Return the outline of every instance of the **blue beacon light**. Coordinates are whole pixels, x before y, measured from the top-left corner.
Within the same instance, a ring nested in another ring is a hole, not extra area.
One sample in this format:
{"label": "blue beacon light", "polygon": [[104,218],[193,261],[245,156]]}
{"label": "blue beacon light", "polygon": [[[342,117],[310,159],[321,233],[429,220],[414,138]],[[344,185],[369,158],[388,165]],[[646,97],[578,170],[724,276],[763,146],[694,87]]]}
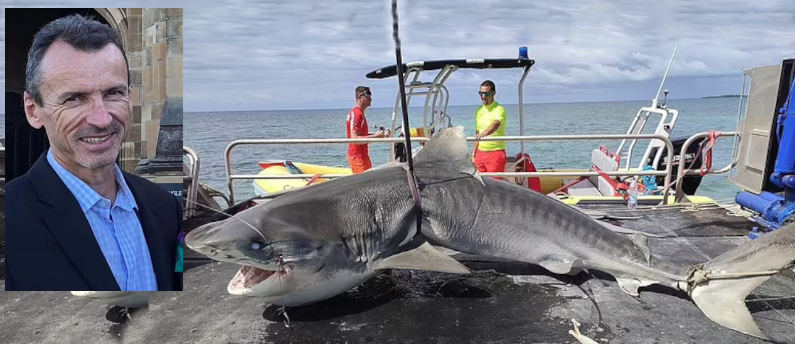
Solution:
{"label": "blue beacon light", "polygon": [[528,50],[526,46],[521,46],[523,47],[519,47],[519,59],[526,60],[529,58],[528,55]]}

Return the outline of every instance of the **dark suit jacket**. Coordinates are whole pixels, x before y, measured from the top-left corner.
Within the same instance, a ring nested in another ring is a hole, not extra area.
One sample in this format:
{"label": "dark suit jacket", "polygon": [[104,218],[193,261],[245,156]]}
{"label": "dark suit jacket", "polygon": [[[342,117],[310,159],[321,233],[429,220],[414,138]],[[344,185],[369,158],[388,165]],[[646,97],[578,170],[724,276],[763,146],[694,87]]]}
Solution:
{"label": "dark suit jacket", "polygon": [[[120,291],[119,287],[78,202],[50,165],[44,153],[25,175],[19,177],[8,183],[6,189],[6,259],[5,290],[36,291]],[[148,247],[159,291],[182,291],[182,273],[174,272],[177,255],[178,236],[182,229],[182,206],[175,197],[155,184],[143,178],[123,172],[125,180],[131,190],[139,209],[138,215]]]}

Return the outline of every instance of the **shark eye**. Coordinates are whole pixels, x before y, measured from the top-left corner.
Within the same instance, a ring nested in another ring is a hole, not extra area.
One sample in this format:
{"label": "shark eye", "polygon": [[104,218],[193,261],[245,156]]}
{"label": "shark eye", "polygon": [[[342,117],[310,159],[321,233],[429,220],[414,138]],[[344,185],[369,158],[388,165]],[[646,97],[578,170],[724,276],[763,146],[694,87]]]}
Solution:
{"label": "shark eye", "polygon": [[258,250],[260,248],[260,244],[258,243],[252,243],[251,247],[256,250]]}

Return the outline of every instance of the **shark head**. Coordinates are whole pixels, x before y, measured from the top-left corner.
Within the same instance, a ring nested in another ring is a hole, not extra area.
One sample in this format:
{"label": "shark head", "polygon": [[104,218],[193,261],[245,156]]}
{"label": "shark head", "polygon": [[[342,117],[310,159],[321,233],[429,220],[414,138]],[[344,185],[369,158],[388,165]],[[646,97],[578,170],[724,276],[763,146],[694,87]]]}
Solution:
{"label": "shark head", "polygon": [[243,265],[227,286],[229,294],[263,298],[266,302],[294,304],[291,300],[297,297],[307,297],[311,300],[325,296],[330,279],[334,279],[336,267],[331,263],[337,261],[338,251],[328,240],[324,240],[309,232],[298,223],[286,221],[285,216],[274,215],[272,210],[262,204],[238,213],[235,217],[201,226],[188,233],[185,238],[185,244],[193,250],[218,261]]}
{"label": "shark head", "polygon": [[[229,294],[255,297],[278,305],[295,306],[313,303],[341,293],[359,284],[385,269],[417,269],[456,273],[470,273],[467,268],[448,256],[436,250],[413,231],[416,218],[409,192],[405,183],[405,169],[397,166],[385,166],[380,169],[333,180],[288,192],[270,201],[248,209],[224,220],[206,224],[190,231],[185,237],[185,244],[191,249],[215,260],[243,265],[227,286]],[[443,156],[445,142],[455,142],[457,157],[471,165],[462,128],[444,130],[439,136],[447,140],[432,140],[418,155],[418,165],[424,161],[423,156]],[[383,192],[382,187],[394,180],[391,191]],[[390,209],[375,216],[372,209]]]}

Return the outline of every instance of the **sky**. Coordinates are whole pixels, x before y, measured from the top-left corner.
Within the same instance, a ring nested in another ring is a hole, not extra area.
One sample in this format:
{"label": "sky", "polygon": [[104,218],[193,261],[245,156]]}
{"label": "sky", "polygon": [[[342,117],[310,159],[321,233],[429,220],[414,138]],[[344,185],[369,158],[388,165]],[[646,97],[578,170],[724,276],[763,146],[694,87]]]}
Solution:
{"label": "sky", "polygon": [[[787,0],[570,0],[566,1],[464,0],[402,0],[398,7],[403,62],[455,58],[517,57],[519,46],[528,46],[530,58],[537,60],[524,86],[525,103],[630,100],[652,100],[677,42],[679,46],[665,86],[673,99],[740,93],[743,69],[781,63],[782,59],[795,57],[795,1]],[[382,0],[200,1],[115,1],[114,6],[184,7],[184,111],[215,111],[350,108],[353,104],[356,85],[371,86],[374,107],[393,107],[397,93],[398,79],[367,80],[366,73],[396,63],[395,46],[392,36],[391,2]],[[505,70],[458,70],[448,82],[452,105],[478,104],[477,88],[484,79],[492,79],[497,85],[497,101],[508,104],[517,104],[519,69]],[[6,7],[56,6],[68,3],[62,1],[1,1]],[[95,1],[68,1],[71,7],[94,5]]]}

